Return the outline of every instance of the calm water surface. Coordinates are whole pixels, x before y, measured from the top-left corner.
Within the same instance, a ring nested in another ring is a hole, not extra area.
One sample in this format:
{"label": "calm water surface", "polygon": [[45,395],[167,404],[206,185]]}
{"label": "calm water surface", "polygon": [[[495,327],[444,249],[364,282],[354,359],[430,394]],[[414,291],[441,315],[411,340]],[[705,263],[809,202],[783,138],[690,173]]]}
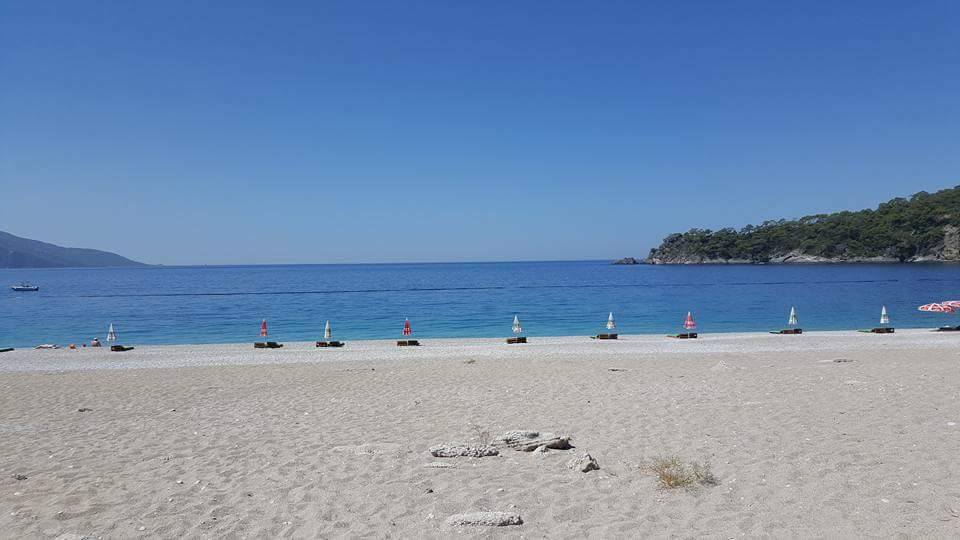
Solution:
{"label": "calm water surface", "polygon": [[[28,347],[41,343],[79,343],[104,334],[112,321],[126,344],[153,344],[243,342],[256,339],[261,318],[268,319],[272,340],[312,340],[320,337],[325,319],[331,319],[336,339],[389,339],[398,336],[405,316],[410,318],[416,337],[498,337],[508,335],[513,315],[518,313],[528,336],[577,335],[600,331],[609,311],[614,311],[620,333],[662,333],[679,331],[685,313],[692,310],[701,332],[763,331],[784,326],[791,305],[796,305],[804,330],[851,329],[876,325],[881,305],[886,304],[896,327],[929,327],[960,322],[957,316],[916,312],[918,304],[960,297],[960,266],[941,265],[761,266],[613,266],[604,261],[559,262],[193,267],[168,267],[117,269],[0,269],[0,346]],[[39,293],[16,293],[8,285],[25,280],[41,286]]]}

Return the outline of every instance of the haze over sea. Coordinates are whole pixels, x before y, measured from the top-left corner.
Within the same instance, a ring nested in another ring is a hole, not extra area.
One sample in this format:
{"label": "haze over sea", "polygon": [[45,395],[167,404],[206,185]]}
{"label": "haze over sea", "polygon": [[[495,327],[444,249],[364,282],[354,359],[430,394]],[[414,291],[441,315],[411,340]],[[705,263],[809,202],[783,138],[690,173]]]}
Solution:
{"label": "haze over sea", "polygon": [[27,279],[42,287],[38,293],[17,293],[6,288],[0,296],[0,346],[28,347],[41,343],[78,344],[103,335],[112,321],[126,344],[168,344],[245,342],[257,339],[260,319],[268,319],[271,339],[290,341],[319,339],[325,319],[331,319],[336,339],[390,339],[398,336],[405,316],[411,319],[415,337],[501,337],[509,334],[513,315],[518,313],[528,336],[587,335],[601,330],[608,312],[613,311],[621,334],[677,332],[688,309],[693,312],[701,333],[763,331],[783,327],[792,304],[797,307],[804,330],[839,330],[876,326],[881,305],[887,305],[894,327],[930,327],[959,322],[954,316],[916,312],[918,304],[960,297],[960,273],[955,265],[667,266],[614,266],[605,261],[549,262],[112,268],[106,269],[0,269],[0,281],[6,285]]}

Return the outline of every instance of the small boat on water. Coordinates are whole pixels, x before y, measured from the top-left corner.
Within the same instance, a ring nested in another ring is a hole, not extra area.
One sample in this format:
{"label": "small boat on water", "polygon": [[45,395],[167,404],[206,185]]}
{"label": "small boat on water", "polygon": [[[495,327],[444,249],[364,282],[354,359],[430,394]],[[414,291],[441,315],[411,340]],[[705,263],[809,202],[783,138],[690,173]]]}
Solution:
{"label": "small boat on water", "polygon": [[39,286],[32,285],[27,282],[21,282],[20,284],[11,286],[11,290],[19,292],[34,292],[39,291]]}

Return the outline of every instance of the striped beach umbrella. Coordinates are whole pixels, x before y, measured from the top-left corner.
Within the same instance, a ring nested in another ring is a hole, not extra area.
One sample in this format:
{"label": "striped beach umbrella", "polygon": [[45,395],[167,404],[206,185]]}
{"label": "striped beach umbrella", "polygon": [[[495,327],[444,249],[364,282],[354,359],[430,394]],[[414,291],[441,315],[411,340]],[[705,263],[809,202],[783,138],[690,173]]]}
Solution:
{"label": "striped beach umbrella", "polygon": [[402,335],[405,336],[410,336],[412,333],[411,325],[409,319],[405,319],[404,326],[403,325]]}
{"label": "striped beach umbrella", "polygon": [[613,314],[610,311],[606,324],[606,328],[609,330],[613,330],[616,326]]}
{"label": "striped beach umbrella", "polygon": [[889,315],[887,311],[887,309],[884,304],[882,307],[880,319],[880,324],[883,325],[890,324],[890,320]]}
{"label": "striped beach umbrella", "polygon": [[110,323],[109,326],[108,331],[107,338],[106,338],[108,342],[112,342],[117,341],[117,334],[112,323]]}
{"label": "striped beach umbrella", "polygon": [[791,307],[791,310],[789,315],[788,324],[790,326],[796,326],[798,325],[798,321],[796,309],[795,307]]}
{"label": "striped beach umbrella", "polygon": [[691,312],[688,312],[685,318],[683,325],[684,329],[691,330],[696,329],[696,323],[695,323]]}
{"label": "striped beach umbrella", "polygon": [[924,305],[918,307],[918,310],[924,312],[947,313],[951,313],[955,312],[955,308],[944,303],[932,303]]}
{"label": "striped beach umbrella", "polygon": [[518,334],[522,333],[523,330],[521,324],[517,315],[515,315],[512,325],[512,330],[514,334]]}
{"label": "striped beach umbrella", "polygon": [[260,326],[260,336],[263,337],[267,337],[268,335],[268,331],[267,320],[263,319]]}
{"label": "striped beach umbrella", "polygon": [[332,332],[331,325],[329,320],[327,320],[325,325],[324,332],[324,339],[328,341],[332,339]]}

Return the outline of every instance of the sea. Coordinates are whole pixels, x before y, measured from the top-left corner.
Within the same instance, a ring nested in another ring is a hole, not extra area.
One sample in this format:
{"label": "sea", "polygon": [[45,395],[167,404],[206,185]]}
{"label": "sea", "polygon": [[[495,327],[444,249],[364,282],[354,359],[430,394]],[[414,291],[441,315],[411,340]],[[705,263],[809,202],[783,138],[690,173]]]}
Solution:
{"label": "sea", "polygon": [[[877,326],[882,305],[887,307],[893,327],[918,328],[960,324],[959,316],[917,312],[919,304],[960,298],[960,265],[839,265],[617,266],[605,261],[540,262],[153,267],[80,269],[0,269],[0,347],[30,347],[41,343],[80,344],[98,336],[102,341],[111,322],[125,344],[192,344],[250,342],[258,339],[261,320],[267,319],[270,339],[280,341],[309,341],[321,338],[325,321],[330,319],[335,339],[348,340],[399,338],[405,318],[409,318],[416,338],[501,337],[510,335],[513,316],[519,316],[526,336],[588,335],[601,331],[611,311],[620,334],[663,334],[681,331],[684,316],[691,311],[701,333],[768,331],[785,327],[791,306],[795,306],[804,331],[857,329]],[[7,286],[24,281],[40,286],[39,292],[14,292]]]}

